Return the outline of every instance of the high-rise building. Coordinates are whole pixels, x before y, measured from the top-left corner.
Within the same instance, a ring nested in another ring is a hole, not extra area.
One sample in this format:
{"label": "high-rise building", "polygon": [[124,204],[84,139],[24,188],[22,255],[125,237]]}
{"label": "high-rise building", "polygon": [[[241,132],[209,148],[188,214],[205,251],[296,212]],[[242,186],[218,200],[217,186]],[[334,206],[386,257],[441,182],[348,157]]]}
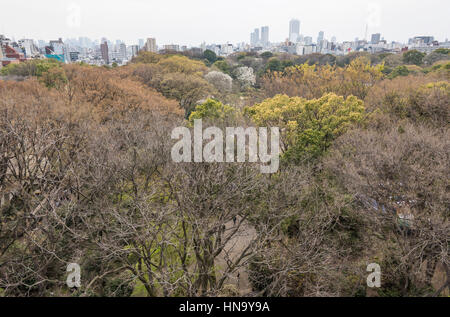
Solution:
{"label": "high-rise building", "polygon": [[377,34],[372,34],[371,37],[371,44],[379,44],[381,38],[381,34],[379,33],[375,33]]}
{"label": "high-rise building", "polygon": [[322,42],[321,41],[325,40],[324,39],[324,32],[322,31],[320,31],[318,35],[317,42],[318,44]]}
{"label": "high-rise building", "polygon": [[104,60],[105,64],[109,64],[109,52],[108,45],[107,41],[104,41],[100,46],[102,58]]}
{"label": "high-rise building", "polygon": [[126,60],[127,58],[127,49],[126,44],[122,43],[119,46],[119,52],[122,59],[122,60]]}
{"label": "high-rise building", "polygon": [[300,21],[296,19],[292,19],[289,24],[289,41],[293,42],[297,42],[297,40],[300,34]]}
{"label": "high-rise building", "polygon": [[138,41],[139,45],[139,49],[142,49],[144,46],[144,39],[139,39]]}
{"label": "high-rise building", "polygon": [[251,46],[255,46],[259,45],[260,42],[259,29],[255,29],[253,33],[251,33]]}
{"label": "high-rise building", "polygon": [[139,45],[132,45],[131,48],[132,57],[133,57],[137,56],[140,48]]}
{"label": "high-rise building", "polygon": [[144,48],[146,52],[157,52],[156,38],[148,38]]}
{"label": "high-rise building", "polygon": [[267,26],[263,26],[261,29],[261,44],[265,47],[267,47],[269,43],[269,27]]}

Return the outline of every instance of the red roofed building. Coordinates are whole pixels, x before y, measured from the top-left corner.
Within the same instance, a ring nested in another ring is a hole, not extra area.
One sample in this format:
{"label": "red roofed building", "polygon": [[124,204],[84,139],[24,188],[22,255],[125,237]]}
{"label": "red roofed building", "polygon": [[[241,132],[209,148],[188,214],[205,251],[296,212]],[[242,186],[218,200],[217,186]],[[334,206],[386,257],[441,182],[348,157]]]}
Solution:
{"label": "red roofed building", "polygon": [[26,61],[25,55],[22,53],[18,52],[12,47],[8,45],[7,44],[4,48],[4,56],[1,62],[3,67],[4,66],[5,66],[12,63],[17,63],[21,62]]}

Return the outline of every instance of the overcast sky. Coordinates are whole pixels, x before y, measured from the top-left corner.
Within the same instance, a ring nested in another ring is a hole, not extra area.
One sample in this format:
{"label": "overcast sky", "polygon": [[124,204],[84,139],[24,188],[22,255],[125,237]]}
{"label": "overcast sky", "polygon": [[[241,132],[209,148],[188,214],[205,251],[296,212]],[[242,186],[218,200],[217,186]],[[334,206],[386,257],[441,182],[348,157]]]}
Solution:
{"label": "overcast sky", "polygon": [[14,1],[0,0],[0,32],[17,40],[24,37],[44,40],[84,36],[94,39],[105,37],[113,41],[120,39],[129,44],[136,44],[139,38],[156,37],[158,45],[176,43],[174,44],[198,46],[203,41],[210,43],[229,43],[249,42],[250,34],[254,28],[266,25],[270,27],[270,42],[279,42],[288,38],[289,20],[295,17],[301,21],[301,33],[316,38],[319,31],[323,30],[327,39],[336,36],[338,41],[360,39],[364,38],[366,26],[369,25],[369,34],[379,32],[388,41],[406,41],[411,37],[418,35],[432,35],[441,42],[450,36],[450,0],[259,0],[62,0],[34,0]]}

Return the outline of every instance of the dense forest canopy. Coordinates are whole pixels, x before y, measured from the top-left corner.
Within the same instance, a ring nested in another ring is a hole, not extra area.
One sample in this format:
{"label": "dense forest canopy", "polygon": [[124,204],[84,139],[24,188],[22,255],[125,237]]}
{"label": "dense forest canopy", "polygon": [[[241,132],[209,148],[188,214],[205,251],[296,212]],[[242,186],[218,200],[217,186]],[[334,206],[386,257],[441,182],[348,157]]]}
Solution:
{"label": "dense forest canopy", "polygon": [[[238,53],[222,59],[209,50],[200,56],[141,52],[129,65],[120,67],[99,67],[80,64],[65,65],[51,60],[33,60],[0,69],[0,296],[448,296],[450,280],[449,245],[450,232],[449,165],[450,54],[442,49],[426,55],[411,50],[401,55],[356,53],[343,56]],[[275,175],[262,174],[255,163],[174,163],[170,157],[172,129],[179,126],[191,127],[194,119],[203,119],[204,125],[281,128],[281,167]],[[81,265],[82,285],[77,290],[66,287],[66,267],[70,262]],[[366,282],[368,263],[378,263],[382,269],[382,288],[368,289]]]}

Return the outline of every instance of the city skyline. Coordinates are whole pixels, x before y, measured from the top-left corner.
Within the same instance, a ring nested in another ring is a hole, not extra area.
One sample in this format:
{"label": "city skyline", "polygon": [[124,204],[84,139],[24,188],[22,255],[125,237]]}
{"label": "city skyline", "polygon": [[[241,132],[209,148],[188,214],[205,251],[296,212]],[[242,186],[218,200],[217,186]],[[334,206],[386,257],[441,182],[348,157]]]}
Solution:
{"label": "city skyline", "polygon": [[[0,25],[0,34],[7,34],[16,38],[32,38],[38,40],[48,40],[60,38],[88,37],[94,39],[107,38],[112,40],[121,39],[128,45],[137,44],[138,39],[151,37],[157,38],[160,45],[176,43],[180,45],[197,46],[202,42],[213,43],[232,43],[249,42],[248,34],[258,26],[268,26],[270,30],[270,42],[281,42],[289,37],[289,21],[296,19],[301,22],[300,34],[316,38],[320,30],[324,31],[326,40],[336,36],[339,41],[365,38],[365,29],[368,28],[369,40],[371,34],[381,33],[386,40],[404,42],[416,35],[431,35],[442,41],[446,39],[450,24],[445,14],[450,10],[450,3],[444,1],[430,0],[426,4],[416,0],[412,6],[410,1],[401,0],[394,3],[384,0],[365,2],[352,0],[342,1],[338,4],[331,1],[319,1],[312,3],[303,1],[295,2],[284,0],[278,2],[276,7],[271,1],[250,1],[242,2],[231,0],[220,10],[203,0],[198,0],[187,3],[173,0],[156,4],[152,1],[130,0],[125,7],[118,1],[60,1],[47,5],[50,1],[44,0],[38,3],[27,3],[27,10],[20,9],[20,4],[10,3],[4,4],[2,8],[16,12],[22,11],[20,20],[12,14],[3,15]],[[29,24],[36,24],[36,28],[30,28]]]}

